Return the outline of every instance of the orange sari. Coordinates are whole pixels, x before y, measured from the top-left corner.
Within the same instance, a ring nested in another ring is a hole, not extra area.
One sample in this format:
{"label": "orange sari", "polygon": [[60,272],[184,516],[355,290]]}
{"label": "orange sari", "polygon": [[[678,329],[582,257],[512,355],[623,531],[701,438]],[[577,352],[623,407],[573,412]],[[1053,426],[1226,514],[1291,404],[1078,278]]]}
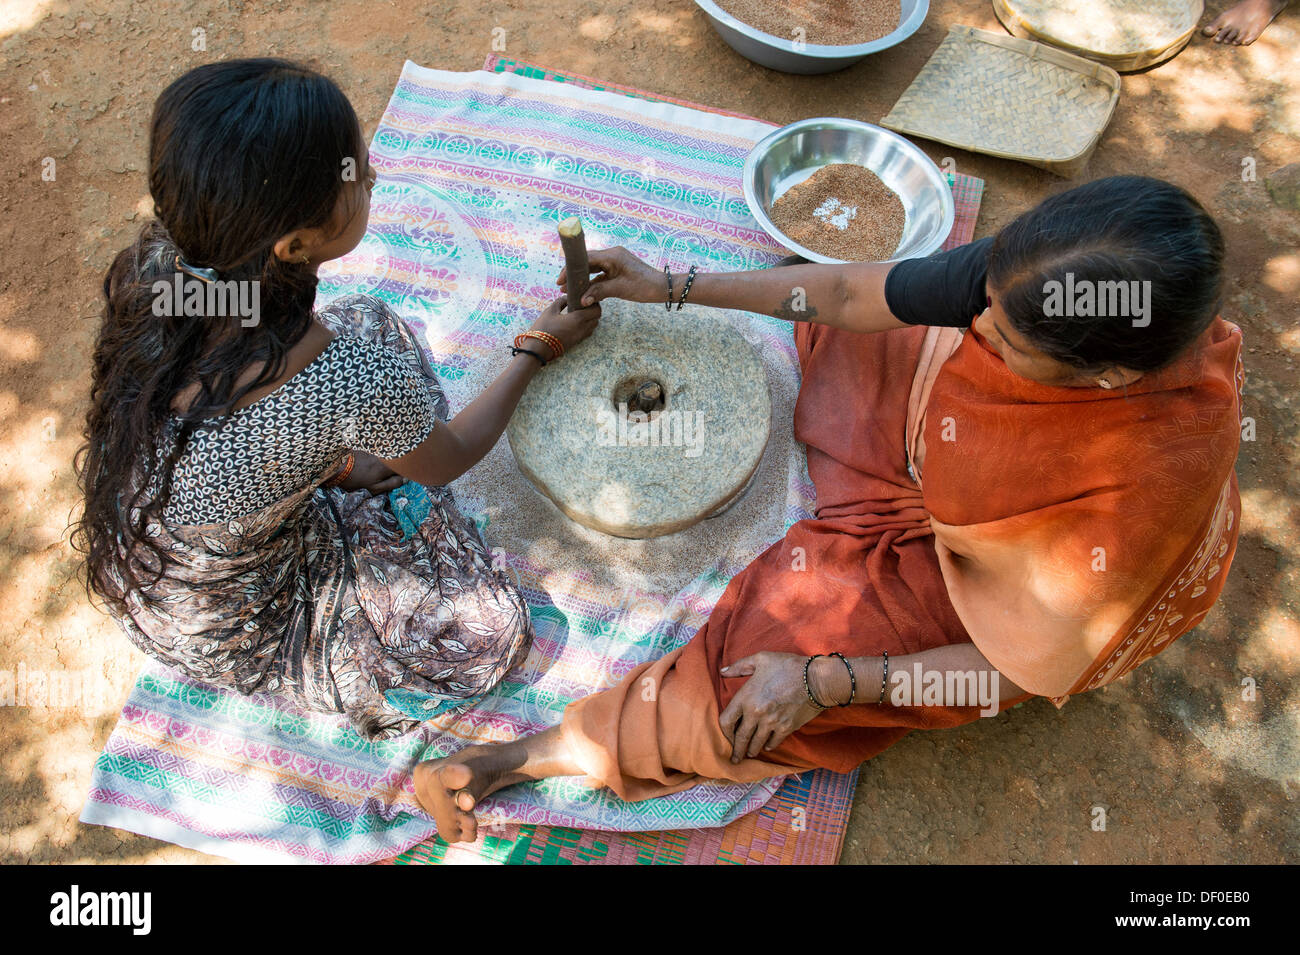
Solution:
{"label": "orange sari", "polygon": [[1222,590],[1237,542],[1240,504],[1234,465],[1240,440],[1241,336],[1237,327],[1218,318],[1189,354],[1169,368],[1143,377],[1124,391],[1056,388],[1008,375],[1000,358],[973,332],[942,369],[926,408],[925,494],[948,594],[978,648],[997,669],[1026,690],[1062,704],[1068,695],[1095,688],[1125,674],[1202,621]]}
{"label": "orange sari", "polygon": [[819,766],[846,772],[915,729],[953,727],[979,718],[979,707],[860,705],[824,711],[768,754],[734,764],[717,718],[745,679],[723,679],[719,668],[761,650],[892,657],[971,641],[1000,672],[1030,693],[1057,701],[1125,674],[1202,620],[1222,588],[1236,543],[1240,503],[1233,469],[1240,433],[1240,331],[1220,318],[1182,359],[1123,390],[1055,388],[1015,376],[975,331],[914,327],[866,336],[799,322],[794,331],[804,377],[793,423],[817,491],[817,517],[799,522],[731,582],[707,623],[685,647],[633,671],[617,686],[569,705],[562,726],[563,738],[589,778],[628,799],[648,798],[714,779],[748,781]]}

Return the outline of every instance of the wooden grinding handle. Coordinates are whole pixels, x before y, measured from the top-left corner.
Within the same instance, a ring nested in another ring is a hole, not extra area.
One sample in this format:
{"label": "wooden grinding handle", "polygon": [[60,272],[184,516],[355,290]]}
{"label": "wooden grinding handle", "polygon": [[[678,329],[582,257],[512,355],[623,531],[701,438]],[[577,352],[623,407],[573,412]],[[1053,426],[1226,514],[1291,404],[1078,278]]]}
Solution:
{"label": "wooden grinding handle", "polygon": [[574,216],[562,221],[558,227],[561,244],[565,259],[566,277],[566,290],[569,312],[581,308],[581,299],[588,289],[590,282],[590,273],[587,247],[580,217]]}

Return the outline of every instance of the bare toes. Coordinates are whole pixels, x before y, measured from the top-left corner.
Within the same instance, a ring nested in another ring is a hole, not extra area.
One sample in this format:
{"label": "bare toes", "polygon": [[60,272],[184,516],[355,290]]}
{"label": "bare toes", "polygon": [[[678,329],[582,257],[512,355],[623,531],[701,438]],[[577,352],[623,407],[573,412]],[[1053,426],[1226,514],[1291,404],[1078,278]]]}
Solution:
{"label": "bare toes", "polygon": [[427,761],[417,765],[413,775],[418,803],[434,818],[438,833],[446,842],[472,841],[476,830],[473,815],[459,809],[458,798],[461,787],[468,784],[473,775],[467,767],[456,764],[440,764],[436,761]]}
{"label": "bare toes", "polygon": [[438,782],[447,789],[453,791],[458,791],[469,785],[473,778],[473,773],[469,767],[461,763],[449,763],[438,768]]}

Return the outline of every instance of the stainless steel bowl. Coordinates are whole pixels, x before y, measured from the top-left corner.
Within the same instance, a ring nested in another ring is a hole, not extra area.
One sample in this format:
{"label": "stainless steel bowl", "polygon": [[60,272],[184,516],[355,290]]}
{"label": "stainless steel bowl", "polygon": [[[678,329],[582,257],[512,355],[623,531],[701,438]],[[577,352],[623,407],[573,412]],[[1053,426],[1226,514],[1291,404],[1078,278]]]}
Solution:
{"label": "stainless steel bowl", "polygon": [[772,205],[785,191],[830,163],[854,163],[868,168],[901,198],[906,217],[902,238],[893,256],[883,262],[926,256],[938,250],[952,229],[956,208],[946,175],[916,146],[899,135],[869,123],[837,118],[810,118],[777,129],[755,145],[747,157],[743,174],[743,193],[752,215],[770,236],[808,260],[821,263],[842,263],[798,244],[778,229],[769,218]]}
{"label": "stainless steel bowl", "polygon": [[718,7],[714,0],[695,0],[723,40],[743,56],[765,67],[795,74],[822,74],[846,68],[869,55],[899,44],[918,30],[928,13],[929,0],[901,0],[900,23],[894,31],[876,40],[855,45],[831,45],[798,43],[792,38],[784,38],[761,32]]}

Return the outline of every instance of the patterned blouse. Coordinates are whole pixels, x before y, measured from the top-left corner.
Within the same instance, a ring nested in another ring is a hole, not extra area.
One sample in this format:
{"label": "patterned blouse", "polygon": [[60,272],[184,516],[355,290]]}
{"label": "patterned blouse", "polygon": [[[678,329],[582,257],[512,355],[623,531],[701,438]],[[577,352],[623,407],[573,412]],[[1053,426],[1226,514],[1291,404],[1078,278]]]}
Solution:
{"label": "patterned blouse", "polygon": [[[525,600],[492,561],[476,526],[458,511],[449,487],[426,487],[409,482],[388,495],[321,487],[353,449],[393,460],[416,448],[448,412],[447,401],[413,331],[379,299],[350,295],[316,314],[337,335],[314,361],[270,394],[194,433],[175,470],[172,493],[161,518],[149,521],[146,533],[169,556],[162,580],[128,596],[128,613],[118,621],[139,649],[201,681],[245,693],[274,694],[296,707],[342,713],[365,738],[393,737],[446,710],[471,705],[495,686],[526,653],[533,636]],[[389,500],[420,503],[399,521]],[[174,420],[155,453],[165,455],[175,444]]]}
{"label": "patterned blouse", "polygon": [[[361,450],[389,460],[413,451],[429,434],[438,418],[420,372],[385,344],[341,334],[330,341],[318,357],[278,389],[224,419],[209,419],[209,427],[195,431],[175,470],[166,515],[168,523],[197,525],[231,520],[264,508],[305,485],[339,459],[341,450]],[[172,419],[160,456],[171,446],[180,423]]]}

